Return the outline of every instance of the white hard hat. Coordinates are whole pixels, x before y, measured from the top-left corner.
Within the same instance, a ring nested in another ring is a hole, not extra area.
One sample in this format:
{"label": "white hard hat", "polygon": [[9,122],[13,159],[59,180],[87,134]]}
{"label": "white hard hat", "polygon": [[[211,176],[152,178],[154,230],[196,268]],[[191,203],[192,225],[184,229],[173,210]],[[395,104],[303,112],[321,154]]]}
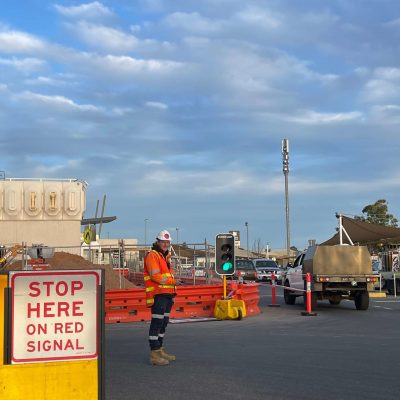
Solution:
{"label": "white hard hat", "polygon": [[172,239],[170,234],[167,230],[163,230],[159,232],[156,238],[158,239],[156,240],[163,240],[172,241]]}

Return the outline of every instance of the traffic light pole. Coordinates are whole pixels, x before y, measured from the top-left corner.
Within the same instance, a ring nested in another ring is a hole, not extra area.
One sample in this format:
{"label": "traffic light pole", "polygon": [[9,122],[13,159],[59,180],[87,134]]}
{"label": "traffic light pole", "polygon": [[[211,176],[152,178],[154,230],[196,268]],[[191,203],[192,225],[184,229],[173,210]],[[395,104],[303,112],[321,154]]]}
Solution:
{"label": "traffic light pole", "polygon": [[227,288],[226,285],[226,275],[223,275],[223,299],[226,299]]}

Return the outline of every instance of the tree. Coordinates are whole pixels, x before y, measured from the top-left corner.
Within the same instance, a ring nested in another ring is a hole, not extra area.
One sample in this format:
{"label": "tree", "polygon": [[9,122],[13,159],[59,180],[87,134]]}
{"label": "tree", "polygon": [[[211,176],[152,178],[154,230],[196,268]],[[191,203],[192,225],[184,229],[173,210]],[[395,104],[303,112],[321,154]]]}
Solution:
{"label": "tree", "polygon": [[378,199],[374,204],[370,204],[364,207],[362,210],[363,215],[359,216],[355,216],[355,219],[363,221],[386,226],[397,227],[398,225],[398,221],[393,215],[388,213],[388,205],[386,199]]}

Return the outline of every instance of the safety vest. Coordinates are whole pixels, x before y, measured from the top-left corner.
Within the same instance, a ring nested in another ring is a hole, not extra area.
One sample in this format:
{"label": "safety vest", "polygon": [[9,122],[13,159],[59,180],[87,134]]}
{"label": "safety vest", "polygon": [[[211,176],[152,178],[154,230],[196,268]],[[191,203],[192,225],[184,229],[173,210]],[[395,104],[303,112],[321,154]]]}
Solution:
{"label": "safety vest", "polygon": [[144,280],[146,295],[146,306],[151,307],[154,302],[154,296],[158,294],[176,294],[174,276],[168,266],[166,259],[156,250],[152,250],[146,255],[144,263]]}

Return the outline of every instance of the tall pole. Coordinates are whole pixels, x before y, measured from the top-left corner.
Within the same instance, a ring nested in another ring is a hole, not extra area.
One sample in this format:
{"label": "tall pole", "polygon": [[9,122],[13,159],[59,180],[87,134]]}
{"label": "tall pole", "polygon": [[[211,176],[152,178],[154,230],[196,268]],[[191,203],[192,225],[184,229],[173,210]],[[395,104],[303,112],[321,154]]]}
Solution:
{"label": "tall pole", "polygon": [[145,230],[144,245],[147,246],[147,223],[148,219],[146,218],[145,220],[144,218]]}
{"label": "tall pole", "polygon": [[282,151],[283,167],[283,171],[285,179],[285,200],[286,222],[286,240],[287,256],[290,257],[290,228],[289,205],[289,197],[288,186],[289,164],[289,139],[282,139]]}
{"label": "tall pole", "polygon": [[247,256],[249,259],[249,237],[248,222],[245,222],[246,229],[247,245]]}
{"label": "tall pole", "polygon": [[178,253],[178,257],[180,261],[180,253],[179,238],[179,229],[180,228],[176,227],[177,237],[177,241]]}
{"label": "tall pole", "polygon": [[[104,193],[103,199],[101,215],[99,231],[98,235],[100,240],[102,228],[103,222],[104,213],[106,201],[106,196]],[[96,241],[96,238],[95,239]]]}
{"label": "tall pole", "polygon": [[269,242],[267,242],[266,247],[267,259],[269,259]]}

